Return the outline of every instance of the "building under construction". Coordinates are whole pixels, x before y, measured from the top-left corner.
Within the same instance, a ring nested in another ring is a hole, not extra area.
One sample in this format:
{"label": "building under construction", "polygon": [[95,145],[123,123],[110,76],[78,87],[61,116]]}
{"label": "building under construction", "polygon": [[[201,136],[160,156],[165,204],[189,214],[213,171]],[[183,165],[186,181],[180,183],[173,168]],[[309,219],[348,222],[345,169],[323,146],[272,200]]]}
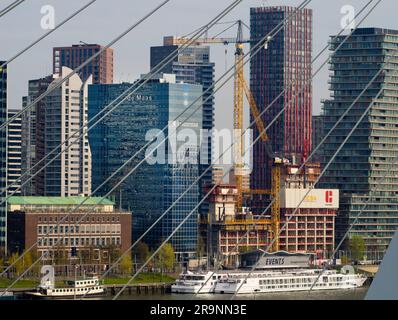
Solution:
{"label": "building under construction", "polygon": [[[272,23],[277,23],[294,9],[288,7],[278,7],[268,11],[252,10],[251,40],[244,39],[242,30],[243,22],[237,21],[238,30],[236,38],[204,38],[195,40],[197,45],[235,43],[234,104],[232,108],[235,133],[243,133],[244,97],[248,100],[251,114],[251,124],[254,128],[254,145],[252,181],[251,185],[244,160],[246,147],[242,136],[234,136],[234,153],[235,161],[229,186],[218,182],[209,199],[209,211],[207,216],[201,216],[201,235],[206,238],[208,254],[211,260],[221,261],[225,265],[237,265],[239,253],[256,249],[267,249],[269,245],[273,252],[283,249],[296,252],[325,253],[332,250],[334,246],[334,221],[338,204],[338,190],[310,190],[321,172],[319,163],[307,164],[300,169],[311,149],[311,84],[308,80],[311,74],[310,64],[311,50],[311,10],[300,11],[298,20],[288,27],[289,32],[282,39],[270,37],[262,41],[269,30],[257,30],[258,24],[255,22],[270,18],[275,18]],[[251,89],[244,76],[244,44],[251,42],[252,48],[255,42],[264,48],[254,59],[251,66]],[[269,61],[269,52],[274,52],[278,47],[282,47],[281,55],[272,54],[272,56],[300,56],[300,68],[292,66],[292,61],[284,61],[275,67],[275,61]],[[288,88],[282,103],[277,103],[268,114],[264,108],[271,104],[270,87],[278,92],[284,88]],[[278,89],[274,86],[277,79],[264,78],[268,72],[263,65],[277,69],[273,74],[282,76],[284,72],[289,76],[280,83]],[[286,107],[283,118],[276,121],[267,134],[266,127],[281,109]],[[303,92],[291,88],[290,79],[300,79],[299,87],[304,86]],[[173,44],[183,43],[187,39],[172,37]],[[288,46],[292,39],[297,39],[295,47]],[[286,230],[284,222],[288,222]]]}
{"label": "building under construction", "polygon": [[213,260],[223,261],[223,264],[230,265],[236,265],[238,262],[238,257],[240,253],[260,248],[264,248],[270,243],[271,231],[271,223],[269,217],[265,217],[260,219],[252,214],[248,208],[243,208],[241,212],[237,212],[237,207],[238,191],[236,185],[228,184],[220,184],[214,190],[209,198],[209,216],[201,221],[201,234],[206,239],[208,256]]}
{"label": "building under construction", "polygon": [[[277,226],[275,226],[275,218],[270,205],[273,198],[270,189],[268,199],[264,201],[264,206],[271,208],[261,215],[253,214],[249,207],[238,208],[238,190],[235,184],[221,184],[216,187],[209,198],[209,216],[201,221],[201,234],[206,240],[208,253],[211,258],[222,262],[227,266],[237,266],[240,253],[260,249],[265,249],[272,244],[273,251],[284,250],[284,251],[316,254],[320,258],[327,258],[334,248],[335,219],[339,202],[339,191],[335,189],[311,189],[320,172],[319,163],[309,164],[299,173],[299,165],[284,165],[281,170],[280,193],[278,209]],[[250,203],[250,196],[244,194],[245,203]]]}

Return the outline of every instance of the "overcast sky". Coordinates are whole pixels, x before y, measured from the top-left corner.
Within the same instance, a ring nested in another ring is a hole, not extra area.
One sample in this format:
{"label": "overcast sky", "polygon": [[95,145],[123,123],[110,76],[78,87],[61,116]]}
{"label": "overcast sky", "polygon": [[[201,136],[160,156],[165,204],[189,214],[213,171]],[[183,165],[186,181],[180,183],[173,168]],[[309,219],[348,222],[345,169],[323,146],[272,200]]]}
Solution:
{"label": "overcast sky", "polygon": [[[9,108],[21,108],[21,97],[27,93],[27,80],[52,74],[52,47],[75,44],[81,41],[105,45],[162,1],[162,0],[98,0],[94,4],[25,54],[9,65]],[[172,0],[169,4],[125,37],[114,46],[115,82],[124,81],[133,81],[141,74],[149,71],[149,47],[155,45],[162,45],[163,35],[183,35],[205,24],[233,0]],[[45,32],[40,25],[41,15],[40,10],[43,5],[52,5],[55,9],[56,25],[90,0],[27,0],[21,5],[0,19],[0,60],[5,60],[26,46]],[[342,15],[339,10],[345,5],[352,5],[358,12],[368,0],[335,0],[331,1],[321,0],[313,0],[308,7],[313,9],[314,18],[313,35],[314,41],[313,56],[326,45],[330,35],[340,32]],[[397,0],[383,0],[363,25],[398,29],[397,8]],[[216,124],[217,128],[232,127],[232,84],[219,91],[216,97]],[[245,0],[223,20],[226,21],[241,19],[249,25],[249,7],[265,5],[298,5],[302,1],[260,0]],[[314,114],[319,113],[321,99],[328,98],[328,71],[326,67],[316,78],[313,85],[314,99]],[[226,57],[223,45],[211,47],[211,58],[216,64],[216,73],[217,77],[225,71],[225,64],[232,65],[234,47],[229,45]],[[0,0],[1,9],[15,0]],[[208,34],[214,35],[226,26],[220,25]],[[237,31],[231,30],[227,35],[234,36]],[[327,57],[326,52],[319,61],[324,61]],[[246,38],[249,34],[248,30],[244,30]],[[249,79],[247,72],[245,77]]]}

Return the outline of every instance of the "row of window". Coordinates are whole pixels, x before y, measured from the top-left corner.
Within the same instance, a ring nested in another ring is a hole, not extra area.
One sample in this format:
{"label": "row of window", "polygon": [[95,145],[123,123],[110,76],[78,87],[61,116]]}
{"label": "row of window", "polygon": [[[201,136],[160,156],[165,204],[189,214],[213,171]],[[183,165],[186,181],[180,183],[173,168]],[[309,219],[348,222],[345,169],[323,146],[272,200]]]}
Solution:
{"label": "row of window", "polygon": [[91,245],[96,246],[117,245],[121,245],[121,237],[112,237],[90,238],[82,238],[84,237],[74,238],[65,237],[63,238],[38,238],[38,246],[41,247],[51,246],[55,245],[60,246],[89,246]]}

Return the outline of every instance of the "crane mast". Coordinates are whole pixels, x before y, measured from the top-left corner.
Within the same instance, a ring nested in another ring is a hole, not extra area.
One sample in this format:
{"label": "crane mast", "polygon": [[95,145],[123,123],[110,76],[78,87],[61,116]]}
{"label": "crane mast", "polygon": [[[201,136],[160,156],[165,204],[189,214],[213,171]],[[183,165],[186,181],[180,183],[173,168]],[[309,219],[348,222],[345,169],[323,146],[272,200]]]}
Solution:
{"label": "crane mast", "polygon": [[237,210],[241,211],[242,207],[243,197],[242,188],[243,190],[243,173],[244,165],[243,161],[244,157],[243,138],[243,90],[244,65],[243,61],[244,57],[243,50],[243,45],[242,26],[240,21],[238,24],[238,32],[236,42],[234,83],[234,134],[235,150],[234,148],[235,161],[234,165],[236,186],[237,188]]}
{"label": "crane mast", "polygon": [[[277,157],[272,150],[272,147],[267,136],[263,121],[258,110],[254,97],[244,77],[244,44],[251,41],[243,39],[242,21],[237,20],[238,29],[236,38],[222,38],[218,37],[208,38],[200,38],[195,40],[195,45],[212,44],[222,44],[227,45],[231,43],[235,43],[234,89],[234,108],[233,112],[234,132],[234,169],[237,192],[237,200],[236,204],[237,212],[242,212],[243,197],[243,193],[254,194],[270,194],[273,201],[271,208],[271,224],[273,236],[275,240],[272,246],[272,251],[279,251],[280,213],[280,202],[281,178],[283,174],[283,166],[289,161],[281,157]],[[271,190],[261,190],[243,189],[243,178],[245,166],[244,160],[243,133],[243,120],[244,96],[246,96],[261,139],[265,145],[265,149],[269,158],[272,162],[271,177]],[[188,39],[184,37],[165,37],[164,41],[166,45],[183,45]],[[267,49],[268,39],[264,47]]]}

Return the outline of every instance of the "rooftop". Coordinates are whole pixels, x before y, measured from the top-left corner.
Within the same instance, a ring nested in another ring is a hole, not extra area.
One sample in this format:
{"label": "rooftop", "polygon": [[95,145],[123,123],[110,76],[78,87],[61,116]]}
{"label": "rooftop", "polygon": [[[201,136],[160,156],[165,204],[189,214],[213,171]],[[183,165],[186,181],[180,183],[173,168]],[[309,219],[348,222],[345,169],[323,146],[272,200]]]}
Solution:
{"label": "rooftop", "polygon": [[85,205],[98,205],[96,204],[105,205],[114,205],[115,203],[108,199],[103,199],[100,197],[81,197],[77,196],[63,197],[52,197],[30,196],[12,196],[6,201],[10,205],[64,205],[62,206],[69,205],[78,205],[82,203]]}

